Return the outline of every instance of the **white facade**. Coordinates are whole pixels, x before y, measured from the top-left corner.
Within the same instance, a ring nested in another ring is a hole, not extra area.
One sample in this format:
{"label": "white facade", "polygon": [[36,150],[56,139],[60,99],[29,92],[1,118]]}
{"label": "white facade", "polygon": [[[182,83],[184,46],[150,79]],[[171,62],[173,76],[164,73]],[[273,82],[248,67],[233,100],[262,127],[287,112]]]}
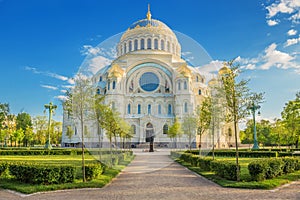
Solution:
{"label": "white facade", "polygon": [[[171,142],[164,130],[168,129],[173,123],[175,116],[182,123],[184,116],[192,114],[201,103],[203,98],[209,94],[205,78],[199,71],[189,66],[181,57],[181,47],[175,35],[171,29],[163,23],[157,20],[151,19],[150,11],[148,11],[147,18],[138,21],[131,25],[121,38],[117,48],[117,53],[118,57],[108,66],[99,70],[93,78],[93,82],[97,85],[97,93],[105,96],[105,103],[110,105],[119,112],[121,117],[125,119],[135,130],[134,136],[131,140],[131,143],[140,144],[146,142],[146,137],[147,133],[153,133],[155,137],[154,142],[164,144]],[[80,140],[76,129],[65,112],[64,117],[63,140],[63,146],[68,146],[68,144],[79,144]],[[75,129],[75,135],[70,140],[66,136],[66,127],[71,125]],[[97,141],[97,128],[91,124],[89,130],[95,138],[93,141]],[[202,141],[208,143],[209,138],[203,136]],[[187,138],[183,137],[182,142],[187,141]]]}

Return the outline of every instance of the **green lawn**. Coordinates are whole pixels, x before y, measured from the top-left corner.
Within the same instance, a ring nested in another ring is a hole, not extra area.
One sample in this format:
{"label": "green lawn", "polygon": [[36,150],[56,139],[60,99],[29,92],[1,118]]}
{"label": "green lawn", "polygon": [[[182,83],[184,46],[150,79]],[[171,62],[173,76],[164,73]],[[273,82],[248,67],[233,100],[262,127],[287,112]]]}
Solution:
{"label": "green lawn", "polygon": [[[199,167],[194,167],[189,163],[187,163],[179,159],[176,160],[177,162],[191,170],[224,187],[242,188],[257,189],[273,189],[284,184],[294,181],[300,180],[300,171],[296,171],[296,172],[284,175],[271,179],[258,182],[256,181],[251,181],[251,178],[248,169],[248,165],[251,161],[256,160],[261,158],[239,158],[239,163],[241,167],[240,182],[227,180],[219,177],[214,174],[213,172],[203,171],[200,170]],[[215,157],[216,160],[226,160],[230,161],[235,162],[235,158],[231,157]]]}
{"label": "green lawn", "polygon": [[[1,156],[1,161],[16,162],[20,161],[25,162],[33,162],[42,164],[53,165],[59,164],[60,165],[72,165],[76,166],[76,178],[74,183],[57,184],[49,185],[39,185],[25,184],[14,180],[9,174],[4,176],[0,177],[0,188],[9,189],[28,194],[38,192],[45,191],[58,190],[78,188],[100,188],[104,186],[110,182],[122,169],[130,163],[134,156],[131,157],[120,163],[112,168],[107,168],[102,175],[98,178],[94,180],[83,183],[82,178],[81,163],[82,165],[81,155],[45,155],[41,156],[35,155],[37,156]],[[89,155],[85,155],[85,164],[96,162],[96,160],[93,156]]]}

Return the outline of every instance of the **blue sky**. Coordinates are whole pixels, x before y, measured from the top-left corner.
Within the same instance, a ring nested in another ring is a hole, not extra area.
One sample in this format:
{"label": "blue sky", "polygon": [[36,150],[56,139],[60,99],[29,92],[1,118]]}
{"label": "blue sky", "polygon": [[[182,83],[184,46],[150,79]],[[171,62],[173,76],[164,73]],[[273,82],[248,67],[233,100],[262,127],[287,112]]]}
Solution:
{"label": "blue sky", "polygon": [[151,4],[152,17],[161,20],[171,28],[187,35],[199,43],[208,53],[215,64],[220,65],[225,60],[237,58],[245,70],[242,76],[251,80],[249,85],[253,91],[266,92],[266,101],[262,106],[262,117],[271,119],[279,116],[285,103],[295,97],[295,93],[300,90],[300,0],[280,0],[276,1],[240,0],[166,0],[162,1],[156,0],[113,0],[109,1],[89,0],[0,0],[0,94],[0,103],[10,103],[11,112],[16,114],[22,111],[30,113],[32,116],[43,115],[44,105],[52,101],[59,106],[56,115],[56,120],[61,120],[62,112],[61,103],[59,99],[72,82],[71,78],[75,75],[89,51],[108,38],[125,30],[134,22],[145,17],[147,10],[147,3]]}

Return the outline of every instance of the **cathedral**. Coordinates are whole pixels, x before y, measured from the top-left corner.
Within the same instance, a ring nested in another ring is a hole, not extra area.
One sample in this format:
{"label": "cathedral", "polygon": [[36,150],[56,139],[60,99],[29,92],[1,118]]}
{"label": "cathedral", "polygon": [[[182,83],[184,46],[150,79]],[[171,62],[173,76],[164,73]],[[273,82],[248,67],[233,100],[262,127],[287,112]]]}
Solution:
{"label": "cathedral", "polygon": [[[171,141],[167,134],[169,128],[173,123],[176,116],[179,122],[183,122],[184,117],[193,114],[204,98],[209,95],[209,83],[201,73],[201,71],[190,66],[181,56],[181,46],[174,32],[164,23],[158,20],[152,18],[149,8],[145,18],[135,22],[125,31],[117,45],[117,57],[110,65],[100,69],[92,78],[93,82],[96,86],[96,93],[105,96],[105,103],[111,105],[111,107],[119,112],[121,117],[130,124],[133,131],[133,137],[130,142],[133,146],[147,143],[146,140],[149,136],[154,136],[154,143],[165,147],[169,145]],[[75,123],[71,123],[65,110],[63,129],[62,146],[80,146],[80,135]],[[233,143],[233,137],[228,139],[228,134],[230,127],[220,129],[214,143],[219,143],[220,148],[230,146],[230,139]],[[90,130],[95,136],[91,143],[95,142],[94,146],[97,146],[96,132],[97,128],[90,124]],[[70,138],[66,137],[67,126],[72,126],[75,135]],[[207,146],[212,141],[208,133],[202,137],[202,142]],[[182,135],[181,142],[185,147],[188,141],[186,136]],[[198,145],[195,129],[194,148]],[[104,133],[102,136],[103,141],[108,141]]]}

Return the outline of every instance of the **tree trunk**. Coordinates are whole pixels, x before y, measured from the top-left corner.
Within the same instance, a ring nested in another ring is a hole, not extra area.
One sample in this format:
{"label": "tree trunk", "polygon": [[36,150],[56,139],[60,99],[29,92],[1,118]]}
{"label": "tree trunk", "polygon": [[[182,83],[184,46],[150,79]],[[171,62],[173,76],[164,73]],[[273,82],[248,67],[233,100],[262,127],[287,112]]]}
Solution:
{"label": "tree trunk", "polygon": [[[81,124],[82,140],[82,170],[83,178],[83,182],[86,182],[85,171],[85,165],[84,150],[84,129],[83,118],[81,118]],[[81,116],[83,117],[83,113]]]}
{"label": "tree trunk", "polygon": [[237,181],[240,181],[240,175],[239,162],[239,158],[238,145],[237,130],[237,118],[235,114],[234,117],[234,126],[235,138],[235,142],[236,158],[236,171]]}
{"label": "tree trunk", "polygon": [[198,135],[200,136],[199,141],[199,157],[203,156],[200,154],[202,154],[201,149],[202,138],[202,134]]}

